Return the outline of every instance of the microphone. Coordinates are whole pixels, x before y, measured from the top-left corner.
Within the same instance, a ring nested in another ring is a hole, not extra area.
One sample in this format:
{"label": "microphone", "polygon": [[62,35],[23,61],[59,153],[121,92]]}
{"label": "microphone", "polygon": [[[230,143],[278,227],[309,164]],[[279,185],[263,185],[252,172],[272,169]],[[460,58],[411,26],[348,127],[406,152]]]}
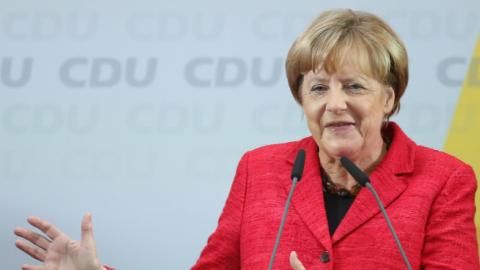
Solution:
{"label": "microphone", "polygon": [[294,190],[298,181],[301,179],[303,172],[305,160],[305,153],[304,149],[300,149],[297,154],[294,163],[291,174],[292,184],[285,206],[284,210],[279,229],[277,233],[275,244],[271,255],[269,263],[268,270],[272,269],[276,254],[280,241],[281,236],[285,223],[289,207]]}
{"label": "microphone", "polygon": [[345,157],[341,157],[340,161],[342,165],[347,171],[361,186],[365,186],[371,191],[374,196],[379,207],[383,215],[392,234],[398,248],[407,267],[407,269],[412,270],[410,263],[406,254],[402,246],[394,228],[388,216],[384,206],[379,197],[378,194],[371,184],[368,176],[350,160]]}

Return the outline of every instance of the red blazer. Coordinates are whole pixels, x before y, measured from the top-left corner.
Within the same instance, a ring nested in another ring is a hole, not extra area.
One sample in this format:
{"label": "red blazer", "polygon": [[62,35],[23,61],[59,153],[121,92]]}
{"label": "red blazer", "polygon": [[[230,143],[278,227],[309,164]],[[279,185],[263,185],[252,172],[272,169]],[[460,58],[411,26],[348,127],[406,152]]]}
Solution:
{"label": "red blazer", "polygon": [[[241,160],[227,200],[216,230],[210,237],[193,270],[206,269],[267,269],[288,192],[291,186],[290,173],[296,153],[301,147],[307,152],[303,177],[295,190],[273,269],[291,269],[288,256],[293,249],[307,269],[407,269],[372,194],[366,188],[362,189],[333,235],[329,235],[324,204],[317,144],[310,136],[299,141],[262,147],[246,153]],[[451,269],[474,270],[480,269],[475,224],[474,226],[476,180],[472,168],[455,158],[444,153],[417,145],[405,135],[397,125],[392,123],[390,127],[393,136],[391,145],[383,160],[370,175],[372,184],[376,189],[384,204],[410,261],[413,269]]]}

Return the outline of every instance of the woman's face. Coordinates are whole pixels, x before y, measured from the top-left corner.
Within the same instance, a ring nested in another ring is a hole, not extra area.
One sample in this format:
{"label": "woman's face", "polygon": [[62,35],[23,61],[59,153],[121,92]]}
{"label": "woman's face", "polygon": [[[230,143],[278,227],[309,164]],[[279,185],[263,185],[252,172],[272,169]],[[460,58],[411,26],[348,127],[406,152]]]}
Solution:
{"label": "woman's face", "polygon": [[341,156],[346,156],[352,159],[362,158],[364,155],[381,150],[383,145],[381,130],[384,117],[392,110],[394,103],[394,92],[392,88],[384,85],[376,80],[361,73],[351,65],[346,65],[334,74],[329,74],[323,69],[319,69],[316,73],[310,71],[304,75],[303,82],[300,90],[302,97],[302,106],[307,119],[309,129],[320,149],[333,158],[337,158]]}

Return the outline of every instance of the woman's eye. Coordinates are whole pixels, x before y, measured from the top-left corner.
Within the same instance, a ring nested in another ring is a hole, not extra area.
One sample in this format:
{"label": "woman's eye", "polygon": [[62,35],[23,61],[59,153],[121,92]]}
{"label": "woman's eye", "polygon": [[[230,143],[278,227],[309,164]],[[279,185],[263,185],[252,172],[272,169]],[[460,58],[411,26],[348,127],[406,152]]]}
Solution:
{"label": "woman's eye", "polygon": [[311,89],[311,91],[315,91],[322,92],[327,90],[327,87],[323,85],[314,85]]}
{"label": "woman's eye", "polygon": [[353,84],[348,84],[347,87],[349,90],[356,91],[358,91],[362,89],[363,89],[365,88],[361,85],[356,83],[351,83]]}

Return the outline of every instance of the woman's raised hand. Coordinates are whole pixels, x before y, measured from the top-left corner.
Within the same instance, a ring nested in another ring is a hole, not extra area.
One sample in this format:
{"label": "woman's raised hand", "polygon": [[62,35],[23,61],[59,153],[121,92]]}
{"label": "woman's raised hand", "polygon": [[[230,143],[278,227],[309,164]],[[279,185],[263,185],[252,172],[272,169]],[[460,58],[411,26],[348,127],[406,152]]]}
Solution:
{"label": "woman's raised hand", "polygon": [[15,243],[17,247],[32,257],[43,263],[39,265],[32,265],[28,264],[22,265],[22,270],[103,270],[105,269],[100,262],[97,256],[93,232],[92,219],[90,214],[86,214],[82,220],[81,229],[81,242],[75,241],[50,223],[37,217],[28,217],[28,223],[37,228],[45,234],[37,233],[27,229],[19,227],[15,228],[14,233],[18,236],[25,240],[17,240]]}
{"label": "woman's raised hand", "polygon": [[306,270],[302,263],[301,262],[298,258],[298,257],[295,251],[292,251],[290,254],[290,263],[293,270]]}

